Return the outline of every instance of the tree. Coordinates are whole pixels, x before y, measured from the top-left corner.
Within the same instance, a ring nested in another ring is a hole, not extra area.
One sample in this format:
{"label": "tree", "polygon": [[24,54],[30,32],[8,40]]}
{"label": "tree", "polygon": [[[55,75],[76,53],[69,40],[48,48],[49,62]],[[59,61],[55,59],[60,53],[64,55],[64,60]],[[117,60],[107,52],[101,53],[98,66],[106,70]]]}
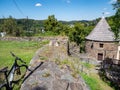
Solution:
{"label": "tree", "polygon": [[16,19],[11,18],[13,17],[11,15],[8,19],[4,19],[4,22],[2,26],[3,32],[4,30],[7,34],[12,35],[16,35],[16,33],[18,29],[17,28],[17,24],[15,20]]}
{"label": "tree", "polygon": [[63,35],[69,36],[69,32],[71,32],[72,31],[69,25],[63,24],[61,24],[61,29],[60,34]]}
{"label": "tree", "polygon": [[76,23],[75,23],[73,28],[72,26],[70,33],[69,32],[69,37],[70,41],[73,41],[77,43],[77,45],[80,45],[80,52],[84,51],[84,43],[86,34],[84,24],[80,23]]}
{"label": "tree", "polygon": [[120,38],[119,36],[120,28],[120,0],[117,0],[115,4],[113,4],[113,6],[116,11],[115,16],[113,18],[113,23],[114,21],[112,29],[115,35],[116,40],[117,39]]}
{"label": "tree", "polygon": [[50,15],[52,16],[48,16],[48,19],[44,21],[44,25],[45,31],[49,31],[53,32],[57,34],[61,34],[60,33],[62,29],[62,23],[58,22],[54,15]]}

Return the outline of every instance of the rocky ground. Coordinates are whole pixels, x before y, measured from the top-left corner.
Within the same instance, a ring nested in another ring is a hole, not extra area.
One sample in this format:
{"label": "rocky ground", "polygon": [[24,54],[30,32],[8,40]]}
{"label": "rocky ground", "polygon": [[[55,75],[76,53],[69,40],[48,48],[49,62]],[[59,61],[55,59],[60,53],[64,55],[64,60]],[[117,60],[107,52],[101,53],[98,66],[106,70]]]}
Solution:
{"label": "rocky ground", "polygon": [[51,46],[47,45],[38,50],[33,58],[30,63],[30,64],[29,68],[33,71],[28,71],[26,74],[24,81],[21,87],[21,90],[89,90],[89,88],[84,81],[79,75],[76,77],[72,75],[72,71],[73,72],[68,65],[62,65],[64,66],[59,65],[59,60],[64,60],[69,59],[69,55],[68,57],[66,47],[61,45],[57,46]]}

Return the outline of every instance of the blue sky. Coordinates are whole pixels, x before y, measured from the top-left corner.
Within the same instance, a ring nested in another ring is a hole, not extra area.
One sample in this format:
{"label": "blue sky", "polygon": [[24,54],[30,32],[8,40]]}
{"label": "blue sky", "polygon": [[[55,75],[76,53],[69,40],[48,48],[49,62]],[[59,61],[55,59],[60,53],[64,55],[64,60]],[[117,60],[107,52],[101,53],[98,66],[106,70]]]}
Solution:
{"label": "blue sky", "polygon": [[114,15],[115,11],[114,9],[113,11],[113,6],[111,4],[115,2],[117,0],[0,0],[0,18],[5,17],[9,17],[10,15],[15,18],[26,18],[28,15],[28,18],[33,19],[41,20],[46,19],[49,15],[53,15],[54,14],[58,21],[59,20],[64,20],[68,21],[75,20],[92,20],[101,17],[103,12],[105,12],[105,16],[107,17],[108,16]]}

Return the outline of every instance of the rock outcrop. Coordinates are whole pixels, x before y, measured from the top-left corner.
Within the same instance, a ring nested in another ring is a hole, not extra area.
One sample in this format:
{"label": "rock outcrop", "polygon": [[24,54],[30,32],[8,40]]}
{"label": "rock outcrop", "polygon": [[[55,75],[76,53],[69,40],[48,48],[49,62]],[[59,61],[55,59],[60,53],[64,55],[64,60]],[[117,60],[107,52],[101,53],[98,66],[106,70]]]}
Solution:
{"label": "rock outcrop", "polygon": [[86,85],[85,83],[80,76],[76,78],[74,78],[71,74],[71,73],[67,67],[66,68],[62,68],[62,70],[55,62],[51,61],[46,61],[48,62],[45,62],[35,71],[26,79],[21,88],[21,90],[89,90],[89,89]]}
{"label": "rock outcrop", "polygon": [[50,46],[45,46],[37,51],[36,54],[31,61],[29,68],[33,71],[28,71],[26,74],[25,78],[20,90],[89,90],[89,88],[85,83],[83,79],[79,76],[75,77],[73,77],[72,72],[69,67],[70,66],[65,65],[61,69],[60,65],[56,64],[54,60],[54,59],[58,59],[63,60],[67,58],[68,58],[65,47],[63,46],[54,47]]}

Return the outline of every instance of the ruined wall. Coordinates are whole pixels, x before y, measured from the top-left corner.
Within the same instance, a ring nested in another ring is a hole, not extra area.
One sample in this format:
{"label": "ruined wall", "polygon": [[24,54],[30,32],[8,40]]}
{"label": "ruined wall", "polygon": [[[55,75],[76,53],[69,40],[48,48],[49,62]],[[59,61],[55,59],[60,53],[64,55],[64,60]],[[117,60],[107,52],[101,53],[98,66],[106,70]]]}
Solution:
{"label": "ruined wall", "polygon": [[105,59],[107,60],[103,60],[102,64],[101,62],[101,67],[99,71],[99,73],[103,76],[101,77],[105,76],[103,77],[107,79],[105,80],[109,80],[111,85],[116,88],[114,89],[116,90],[120,90],[120,60],[110,59]]}
{"label": "ruined wall", "polygon": [[[98,53],[103,53],[103,59],[108,58],[106,57],[112,58],[116,58],[117,52],[118,44],[114,42],[102,42],[90,41],[86,41],[86,46],[85,47],[86,53],[88,53],[91,58],[98,59]],[[100,44],[103,44],[103,47],[100,47]]]}
{"label": "ruined wall", "polygon": [[3,41],[37,41],[50,40],[54,40],[65,41],[69,39],[66,37],[61,37],[57,36],[55,37],[0,37],[0,40]]}
{"label": "ruined wall", "polygon": [[56,41],[60,43],[61,44],[66,46],[67,44],[68,38],[67,37],[63,37],[58,36],[54,37],[0,37],[0,41],[47,41],[45,40],[52,41]]}

